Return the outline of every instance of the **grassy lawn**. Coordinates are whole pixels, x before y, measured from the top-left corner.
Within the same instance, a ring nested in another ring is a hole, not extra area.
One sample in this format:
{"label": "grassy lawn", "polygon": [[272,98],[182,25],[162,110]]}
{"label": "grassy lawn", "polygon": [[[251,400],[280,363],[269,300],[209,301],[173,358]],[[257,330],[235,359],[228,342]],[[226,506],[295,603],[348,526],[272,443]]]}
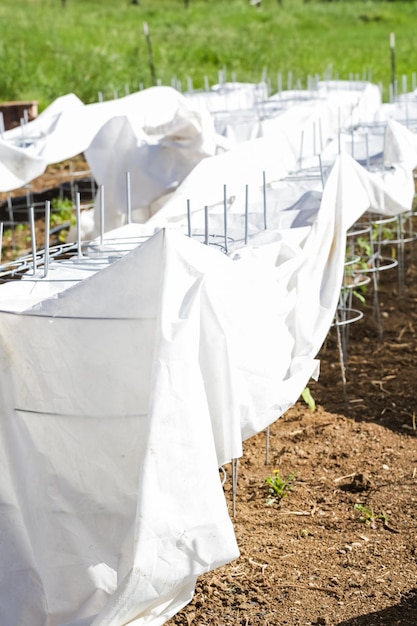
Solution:
{"label": "grassy lawn", "polygon": [[410,91],[417,71],[417,1],[389,2],[344,1],[334,2],[283,0],[282,6],[275,0],[263,0],[261,10],[249,5],[249,0],[190,0],[186,9],[184,0],[141,0],[138,6],[127,0],[67,0],[64,8],[60,0],[1,0],[0,20],[3,27],[0,45],[0,101],[38,99],[41,110],[58,96],[74,91],[85,103],[97,100],[100,91],[106,99],[152,85],[147,41],[143,26],[148,24],[156,77],[163,84],[173,84],[183,90],[192,85],[195,89],[218,82],[220,73],[228,80],[255,81],[266,75],[274,92],[281,77],[283,87],[299,82],[305,88],[308,76],[369,79],[384,86],[384,99],[388,98],[388,86],[391,78],[390,33],[395,32],[396,75],[401,89],[404,75]]}

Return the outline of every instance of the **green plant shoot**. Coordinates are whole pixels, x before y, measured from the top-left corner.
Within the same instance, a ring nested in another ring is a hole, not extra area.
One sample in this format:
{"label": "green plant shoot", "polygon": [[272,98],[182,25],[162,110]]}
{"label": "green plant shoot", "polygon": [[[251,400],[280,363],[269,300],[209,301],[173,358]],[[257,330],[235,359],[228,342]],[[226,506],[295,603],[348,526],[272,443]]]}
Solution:
{"label": "green plant shoot", "polygon": [[307,386],[302,392],[302,397],[304,401],[308,406],[310,409],[313,413],[316,409],[316,404],[314,399],[312,395],[311,394],[309,387]]}
{"label": "green plant shoot", "polygon": [[272,497],[267,499],[267,505],[272,505],[272,504],[280,502],[283,498],[287,497],[289,491],[291,491],[291,484],[295,476],[295,473],[291,473],[286,477],[281,476],[278,469],[273,471],[273,476],[267,476],[265,481],[269,488],[269,491]]}
{"label": "green plant shoot", "polygon": [[369,526],[373,529],[375,529],[377,524],[378,520],[382,520],[384,524],[388,522],[388,517],[383,513],[379,514],[375,514],[372,508],[369,508],[359,503],[354,504],[354,509],[360,512],[359,520]]}

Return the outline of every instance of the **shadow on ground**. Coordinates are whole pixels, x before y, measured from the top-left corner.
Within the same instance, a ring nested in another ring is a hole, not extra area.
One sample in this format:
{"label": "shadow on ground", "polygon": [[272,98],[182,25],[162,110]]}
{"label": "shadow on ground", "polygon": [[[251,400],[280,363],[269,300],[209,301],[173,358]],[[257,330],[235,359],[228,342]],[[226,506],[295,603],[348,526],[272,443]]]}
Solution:
{"label": "shadow on ground", "polygon": [[337,626],[416,626],[417,622],[417,587],[408,592],[403,598],[400,603],[379,611],[360,616],[338,623]]}

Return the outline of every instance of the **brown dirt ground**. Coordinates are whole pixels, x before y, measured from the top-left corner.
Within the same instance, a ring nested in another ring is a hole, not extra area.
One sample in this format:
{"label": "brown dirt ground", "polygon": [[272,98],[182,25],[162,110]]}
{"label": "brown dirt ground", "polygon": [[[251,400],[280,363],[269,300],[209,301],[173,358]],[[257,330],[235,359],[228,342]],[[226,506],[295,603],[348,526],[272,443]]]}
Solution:
{"label": "brown dirt ground", "polygon": [[[309,385],[317,407],[314,413],[301,400],[270,428],[269,465],[266,465],[266,436],[262,433],[245,442],[243,457],[239,461],[234,526],[241,554],[237,560],[200,578],[192,602],[168,622],[173,626],[274,626],[283,625],[394,626],[417,626],[417,446],[415,381],[417,373],[417,261],[412,250],[413,243],[405,256],[406,286],[399,296],[397,268],[381,272],[378,291],[383,333],[380,339],[371,303],[363,305],[364,317],[349,328],[346,398],[344,393],[336,332],[332,329],[320,353],[321,371],[319,381]],[[269,494],[265,480],[275,469],[283,478],[295,473],[291,491],[278,503],[267,505]],[[225,491],[231,516],[233,512],[230,472]],[[354,509],[359,503],[366,511]],[[373,300],[369,291],[365,300]]]}
{"label": "brown dirt ground", "polygon": [[[244,443],[244,455],[239,461],[234,517],[230,466],[226,466],[227,478],[224,489],[241,554],[237,560],[199,578],[192,602],[168,622],[171,626],[276,626],[284,625],[371,626],[417,626],[417,406],[415,383],[417,372],[417,242],[407,244],[405,264],[405,289],[399,290],[397,268],[381,272],[378,293],[381,317],[382,338],[372,308],[372,289],[366,292],[363,318],[349,327],[347,379],[344,393],[336,332],[332,329],[320,353],[321,371],[319,381],[309,384],[317,408],[314,412],[301,400],[270,427],[269,465],[266,464],[266,436],[263,432]],[[268,504],[269,492],[265,480],[275,469],[284,477],[295,474],[291,487],[280,501]],[[48,172],[34,184],[40,189],[50,187]]]}

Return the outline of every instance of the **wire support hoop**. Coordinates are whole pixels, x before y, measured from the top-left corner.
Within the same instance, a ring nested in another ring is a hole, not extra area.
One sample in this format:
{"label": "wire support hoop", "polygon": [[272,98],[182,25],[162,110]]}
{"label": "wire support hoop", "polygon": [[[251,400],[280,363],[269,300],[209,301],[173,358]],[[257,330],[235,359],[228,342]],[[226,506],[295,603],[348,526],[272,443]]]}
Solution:
{"label": "wire support hoop", "polygon": [[360,274],[372,273],[376,273],[397,267],[398,263],[398,260],[383,256],[379,256],[366,262],[366,267],[360,268],[360,267],[355,269],[355,273]]}
{"label": "wire support hoop", "polygon": [[333,327],[346,326],[356,322],[362,319],[364,315],[364,313],[358,309],[338,307],[335,319],[332,325]]}

